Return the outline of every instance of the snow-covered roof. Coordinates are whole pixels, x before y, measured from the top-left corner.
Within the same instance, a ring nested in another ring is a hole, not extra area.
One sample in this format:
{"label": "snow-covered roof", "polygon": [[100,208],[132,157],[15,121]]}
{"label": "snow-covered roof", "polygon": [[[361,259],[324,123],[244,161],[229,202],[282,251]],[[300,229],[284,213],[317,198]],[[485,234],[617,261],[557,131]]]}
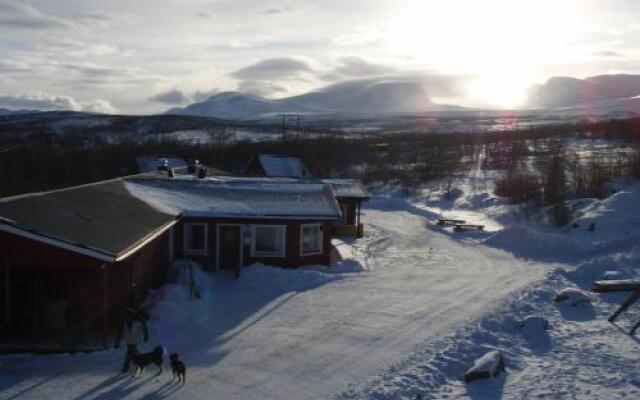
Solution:
{"label": "snow-covered roof", "polygon": [[332,191],[328,184],[310,183],[285,179],[215,177],[201,179],[186,177],[171,178],[130,179],[125,183],[130,193],[160,211],[176,215],[216,217],[268,218],[340,219],[340,211]]}
{"label": "snow-covered roof", "polygon": [[321,179],[320,182],[331,185],[333,191],[336,197],[362,198],[365,199],[370,198],[368,193],[360,181],[356,179]]}
{"label": "snow-covered roof", "polygon": [[157,171],[160,166],[166,161],[168,168],[181,168],[187,166],[187,161],[183,158],[179,157],[167,156],[157,156],[141,156],[136,158],[137,165],[140,172],[148,172]]}
{"label": "snow-covered roof", "polygon": [[310,178],[311,174],[300,158],[296,157],[279,155],[271,155],[263,154],[258,156],[258,159],[267,177],[282,177],[305,178]]}

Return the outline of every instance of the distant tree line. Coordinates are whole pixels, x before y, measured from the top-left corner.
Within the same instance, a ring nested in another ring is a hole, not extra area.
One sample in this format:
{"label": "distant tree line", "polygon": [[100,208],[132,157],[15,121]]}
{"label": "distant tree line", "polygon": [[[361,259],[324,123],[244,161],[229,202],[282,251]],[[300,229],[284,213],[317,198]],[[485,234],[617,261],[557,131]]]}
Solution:
{"label": "distant tree line", "polygon": [[[253,142],[234,140],[233,129],[220,125],[202,128],[211,135],[212,140],[202,143],[192,143],[176,140],[130,138],[114,141],[100,135],[82,134],[52,134],[47,131],[35,131],[29,134],[0,134],[0,166],[3,172],[0,196],[47,190],[137,173],[136,157],[146,155],[174,155],[192,159],[234,173],[240,172],[252,156],[262,153],[299,155],[318,177],[358,177],[368,183],[381,182],[413,188],[430,181],[439,180],[450,185],[456,175],[471,168],[505,171],[504,178],[497,183],[496,192],[516,202],[535,201],[544,206],[575,196],[603,196],[604,182],[622,174],[640,176],[640,152],[636,150],[640,144],[640,118],[597,122],[583,121],[575,124],[547,125],[507,131],[446,134],[411,133],[348,135],[326,131],[287,136],[286,140]],[[588,143],[606,143],[602,152],[588,152]],[[1,151],[6,146],[13,147],[7,151]]]}

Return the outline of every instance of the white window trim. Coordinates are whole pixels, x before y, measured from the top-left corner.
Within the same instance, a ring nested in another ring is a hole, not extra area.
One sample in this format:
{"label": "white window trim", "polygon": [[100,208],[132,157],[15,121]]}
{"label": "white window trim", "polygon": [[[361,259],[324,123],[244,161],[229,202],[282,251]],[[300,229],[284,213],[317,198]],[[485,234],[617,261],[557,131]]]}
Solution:
{"label": "white window trim", "polygon": [[[324,247],[324,232],[322,228],[322,224],[318,223],[311,224],[301,224],[300,229],[300,256],[308,256],[319,255],[323,253]],[[302,248],[303,242],[303,229],[308,227],[318,227],[320,234],[318,238],[318,246],[319,250],[305,253]]]}
{"label": "white window trim", "polygon": [[[183,242],[184,255],[201,256],[206,256],[208,253],[208,223],[184,223]],[[189,227],[193,226],[204,226],[204,249],[191,249],[187,247],[189,242],[188,237]]]}
{"label": "white window trim", "polygon": [[[286,225],[257,224],[251,226],[251,256],[258,258],[285,258],[287,253],[286,254],[287,232]],[[283,241],[282,246],[282,252],[278,254],[266,254],[256,253],[256,227],[271,227],[279,229],[283,231],[282,238]]]}

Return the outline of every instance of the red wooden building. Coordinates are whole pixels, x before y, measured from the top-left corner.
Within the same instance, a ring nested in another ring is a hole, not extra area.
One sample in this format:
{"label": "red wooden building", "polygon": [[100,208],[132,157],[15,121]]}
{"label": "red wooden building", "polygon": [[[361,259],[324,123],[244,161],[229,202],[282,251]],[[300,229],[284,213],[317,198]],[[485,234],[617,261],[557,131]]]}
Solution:
{"label": "red wooden building", "polygon": [[130,180],[127,184],[131,193],[163,210],[180,215],[182,221],[174,230],[174,252],[177,257],[193,258],[207,268],[214,270],[238,270],[244,266],[259,262],[270,265],[290,267],[313,264],[330,265],[332,226],[341,219],[340,209],[330,185],[325,184],[265,178],[210,177],[203,179],[183,176],[171,179],[163,178]]}
{"label": "red wooden building", "polygon": [[164,278],[164,267],[169,259],[169,230],[177,221],[175,216],[160,212],[130,194],[121,179],[67,189],[0,199],[0,285],[3,289],[0,301],[0,323],[3,327],[0,336],[0,349],[74,349],[93,348],[111,343],[121,325],[125,307],[141,305],[149,288],[159,285]]}
{"label": "red wooden building", "polygon": [[172,178],[165,174],[157,173],[109,181],[49,192],[0,199],[0,284],[3,289],[0,301],[0,349],[41,349],[64,350],[110,346],[122,324],[126,307],[141,305],[150,289],[164,283],[168,262],[174,258],[192,258],[210,270],[239,272],[243,266],[258,262],[286,267],[295,267],[308,264],[330,264],[332,227],[341,217],[341,212],[331,187],[326,184],[275,180],[221,177],[197,178],[191,175],[176,175]]}

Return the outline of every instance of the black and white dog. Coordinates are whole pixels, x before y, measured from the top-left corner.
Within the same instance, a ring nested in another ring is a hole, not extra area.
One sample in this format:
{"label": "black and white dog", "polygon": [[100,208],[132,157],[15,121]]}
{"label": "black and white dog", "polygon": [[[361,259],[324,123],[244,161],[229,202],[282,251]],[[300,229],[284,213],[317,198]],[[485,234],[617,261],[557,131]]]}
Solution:
{"label": "black and white dog", "polygon": [[162,366],[163,362],[164,348],[161,346],[156,346],[152,352],[146,353],[138,353],[133,356],[133,362],[137,367],[135,376],[138,376],[142,374],[146,366],[150,364],[154,364],[159,368],[157,375],[162,374],[163,370]]}
{"label": "black and white dog", "polygon": [[178,382],[182,381],[182,384],[185,384],[186,374],[186,368],[183,362],[179,360],[179,356],[176,352],[170,355],[170,361],[174,378],[177,378]]}

